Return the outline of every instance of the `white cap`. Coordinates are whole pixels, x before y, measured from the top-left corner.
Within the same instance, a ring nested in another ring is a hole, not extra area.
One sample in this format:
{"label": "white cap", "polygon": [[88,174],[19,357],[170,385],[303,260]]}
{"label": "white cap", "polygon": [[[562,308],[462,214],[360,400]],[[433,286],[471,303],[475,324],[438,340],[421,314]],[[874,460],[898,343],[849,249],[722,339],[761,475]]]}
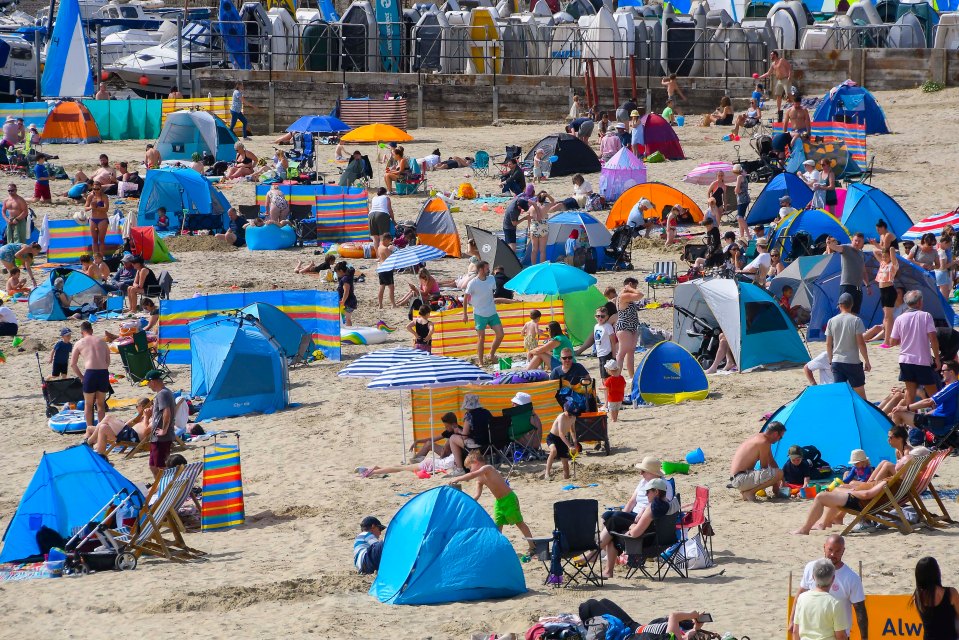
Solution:
{"label": "white cap", "polygon": [[524,405],[532,403],[532,398],[529,393],[521,392],[517,392],[511,400],[511,403],[517,405]]}

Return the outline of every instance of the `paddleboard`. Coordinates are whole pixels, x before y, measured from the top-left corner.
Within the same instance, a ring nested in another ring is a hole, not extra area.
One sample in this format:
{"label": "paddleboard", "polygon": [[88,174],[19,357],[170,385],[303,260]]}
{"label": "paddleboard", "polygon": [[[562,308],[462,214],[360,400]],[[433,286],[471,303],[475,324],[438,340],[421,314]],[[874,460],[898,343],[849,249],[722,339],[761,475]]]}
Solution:
{"label": "paddleboard", "polygon": [[336,9],[333,0],[319,0],[319,9],[324,19],[328,22],[337,22],[341,19]]}
{"label": "paddleboard", "polygon": [[84,433],[86,429],[86,424],[84,412],[77,410],[66,410],[58,413],[49,419],[49,427],[55,432],[62,434]]}
{"label": "paddleboard", "polygon": [[399,63],[401,55],[401,36],[402,26],[400,20],[399,0],[375,0],[373,5],[378,29],[379,52],[382,59],[382,68],[384,72],[400,72]]}
{"label": "paddleboard", "polygon": [[221,0],[219,7],[219,26],[224,46],[227,50],[231,63],[236,70],[247,70],[251,68],[249,56],[246,50],[246,30],[236,6],[229,0]]}
{"label": "paddleboard", "polygon": [[494,10],[489,7],[479,7],[471,10],[470,14],[469,45],[470,65],[466,72],[478,75],[496,73],[502,73],[502,44]]}
{"label": "paddleboard", "polygon": [[623,55],[623,45],[619,35],[619,28],[615,19],[605,6],[589,19],[589,25],[583,36],[584,57],[595,59],[594,69],[597,77],[611,77],[612,73],[610,58],[621,59]]}

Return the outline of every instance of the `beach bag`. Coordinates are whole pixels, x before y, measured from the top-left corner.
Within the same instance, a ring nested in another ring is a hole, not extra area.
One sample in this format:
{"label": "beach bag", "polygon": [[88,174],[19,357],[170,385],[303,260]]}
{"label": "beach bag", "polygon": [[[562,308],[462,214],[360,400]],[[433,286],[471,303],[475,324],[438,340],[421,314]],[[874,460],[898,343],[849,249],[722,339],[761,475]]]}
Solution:
{"label": "beach bag", "polygon": [[666,161],[665,157],[661,151],[657,151],[645,157],[645,163],[661,163]]}
{"label": "beach bag", "polygon": [[682,552],[682,557],[685,562],[686,568],[690,570],[695,569],[704,569],[714,566],[714,563],[703,543],[701,535],[697,535],[692,538],[685,541]]}
{"label": "beach bag", "polygon": [[812,445],[802,446],[804,459],[809,463],[812,469],[811,480],[819,480],[828,479],[833,476],[833,471],[830,465],[822,459],[822,455],[818,448]]}
{"label": "beach bag", "polygon": [[541,623],[537,623],[525,632],[525,640],[542,640],[545,634],[546,630],[545,626]]}
{"label": "beach bag", "polygon": [[470,200],[476,198],[477,194],[474,187],[468,182],[465,182],[460,184],[457,190],[457,197]]}
{"label": "beach bag", "polygon": [[586,628],[585,640],[625,640],[631,633],[630,629],[618,618],[610,614],[604,614],[589,619],[585,624]]}
{"label": "beach bag", "polygon": [[603,202],[602,197],[598,194],[592,193],[594,194],[589,194],[586,198],[584,210],[588,211],[598,211],[603,209]]}

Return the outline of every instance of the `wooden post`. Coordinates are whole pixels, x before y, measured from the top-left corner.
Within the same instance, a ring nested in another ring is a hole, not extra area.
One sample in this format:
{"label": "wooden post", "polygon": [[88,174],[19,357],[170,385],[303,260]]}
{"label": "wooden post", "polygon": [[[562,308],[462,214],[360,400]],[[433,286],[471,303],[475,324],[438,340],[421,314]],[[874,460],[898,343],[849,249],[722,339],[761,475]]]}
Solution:
{"label": "wooden post", "polygon": [[595,64],[595,60],[589,60],[589,64],[591,79],[593,93],[593,97],[595,102],[594,108],[598,113],[600,104]]}
{"label": "wooden post", "polygon": [[613,96],[613,110],[615,111],[618,107],[619,103],[618,92],[618,87],[616,69],[616,62],[615,57],[611,56],[610,59],[611,69],[610,67]]}
{"label": "wooden post", "polygon": [[589,73],[588,61],[584,66],[584,70],[583,74],[584,78],[585,94],[585,103],[586,109],[589,109],[593,104]]}
{"label": "wooden post", "polygon": [[635,64],[635,55],[630,55],[630,69],[632,92],[632,99],[635,103],[637,100],[637,86]]}
{"label": "wooden post", "polygon": [[276,130],[275,95],[275,87],[273,82],[269,80],[268,85],[268,123],[269,131],[271,134]]}

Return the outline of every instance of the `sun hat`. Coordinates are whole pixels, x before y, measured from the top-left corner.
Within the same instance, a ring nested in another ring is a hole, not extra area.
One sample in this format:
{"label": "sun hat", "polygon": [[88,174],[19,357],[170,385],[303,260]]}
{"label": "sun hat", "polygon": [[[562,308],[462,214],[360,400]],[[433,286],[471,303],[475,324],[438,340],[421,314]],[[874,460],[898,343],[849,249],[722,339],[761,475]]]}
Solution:
{"label": "sun hat", "polygon": [[626,127],[627,126],[623,123],[621,122],[617,122],[614,124],[614,128],[619,129],[625,129]]}
{"label": "sun hat", "polygon": [[861,462],[869,462],[869,459],[865,451],[861,449],[852,450],[848,464],[850,465],[854,465]]}
{"label": "sun hat", "polygon": [[517,392],[511,400],[511,403],[517,405],[524,405],[532,403],[532,398],[530,394],[523,392]]}
{"label": "sun hat", "polygon": [[811,159],[808,159],[803,162],[804,167],[805,166],[810,165],[815,166],[816,162],[815,161]]}
{"label": "sun hat", "polygon": [[657,476],[657,477],[662,478],[664,474],[662,472],[662,464],[660,460],[650,456],[645,456],[641,462],[636,464],[635,468]]}
{"label": "sun hat", "polygon": [[615,371],[620,371],[621,369],[616,360],[612,359],[605,363],[604,367],[608,372]]}
{"label": "sun hat", "polygon": [[630,116],[631,117],[640,117],[640,112],[637,110],[635,109],[631,111]]}
{"label": "sun hat", "polygon": [[645,487],[647,492],[651,490],[668,491],[667,482],[661,478],[656,478],[646,483]]}

